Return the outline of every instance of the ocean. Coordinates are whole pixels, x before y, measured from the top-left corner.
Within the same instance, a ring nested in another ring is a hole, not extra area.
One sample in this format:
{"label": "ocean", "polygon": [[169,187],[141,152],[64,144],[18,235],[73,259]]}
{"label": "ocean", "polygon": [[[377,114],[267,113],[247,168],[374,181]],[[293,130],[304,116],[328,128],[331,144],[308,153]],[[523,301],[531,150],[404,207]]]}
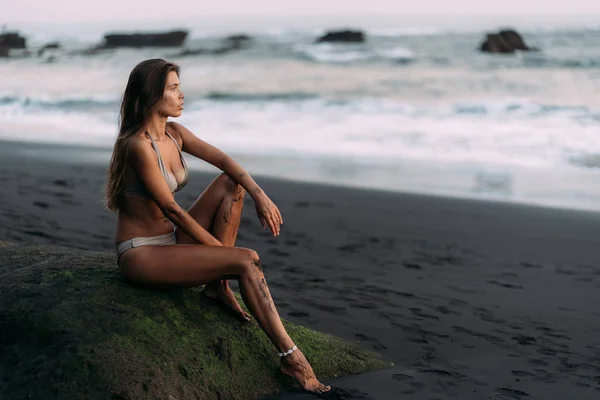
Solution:
{"label": "ocean", "polygon": [[[109,50],[92,56],[73,53],[100,43],[104,30],[90,26],[52,27],[33,26],[21,29],[32,49],[57,39],[64,48],[44,55],[0,60],[0,140],[32,142],[32,155],[63,158],[56,145],[78,146],[81,159],[107,164],[116,135],[120,100],[129,72],[139,61],[159,56],[179,63],[186,108],[179,120],[201,138],[231,154],[252,174],[332,184],[573,208],[600,210],[600,23],[529,22],[522,20],[509,26],[517,28],[528,44],[542,51],[494,56],[477,51],[486,33],[505,26],[480,20],[395,23],[389,19],[329,27],[319,20],[247,24],[241,32],[240,25],[188,23],[184,26],[164,22],[160,29],[185,28],[191,30],[184,49],[217,48],[224,35],[246,33],[253,38],[248,48],[220,55],[179,56],[180,48]],[[363,44],[315,44],[314,39],[330,27],[363,29],[368,38]],[[204,162],[187,158],[194,169],[210,169]],[[111,26],[111,30],[131,31],[133,26]]]}

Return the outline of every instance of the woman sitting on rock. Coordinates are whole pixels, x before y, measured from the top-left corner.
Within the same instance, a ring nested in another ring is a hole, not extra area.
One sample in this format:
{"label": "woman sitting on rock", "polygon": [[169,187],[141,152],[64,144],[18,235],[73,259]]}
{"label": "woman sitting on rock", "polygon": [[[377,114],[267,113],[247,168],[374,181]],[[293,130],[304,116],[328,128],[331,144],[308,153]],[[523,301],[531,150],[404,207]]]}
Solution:
{"label": "woman sitting on rock", "polygon": [[[309,363],[286,332],[271,297],[257,253],[250,249],[234,247],[240,221],[245,193],[253,198],[260,223],[275,236],[279,234],[282,217],[277,207],[244,169],[225,153],[200,139],[182,125],[166,121],[170,117],[180,117],[184,107],[184,96],[180,86],[178,65],[160,59],[142,61],[131,71],[122,101],[120,127],[109,166],[106,193],[106,208],[119,213],[116,240],[119,269],[126,278],[136,283],[159,286],[186,287],[205,285],[204,294],[225,304],[242,319],[249,320],[250,316],[243,311],[227,283],[227,279],[237,279],[244,302],[277,349],[281,358],[281,371],[297,380],[305,390],[320,393],[331,389],[318,381]],[[187,211],[178,206],[173,195],[188,182],[188,170],[181,151],[200,158],[225,172],[212,182]]]}

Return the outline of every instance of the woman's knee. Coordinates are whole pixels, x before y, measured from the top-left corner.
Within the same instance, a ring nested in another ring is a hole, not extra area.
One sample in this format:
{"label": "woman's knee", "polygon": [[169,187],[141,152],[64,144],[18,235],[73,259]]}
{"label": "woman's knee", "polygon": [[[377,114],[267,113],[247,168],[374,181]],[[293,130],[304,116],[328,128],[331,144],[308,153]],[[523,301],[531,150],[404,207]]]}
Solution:
{"label": "woman's knee", "polygon": [[263,272],[260,258],[257,252],[251,249],[239,249],[242,250],[241,258],[242,275],[254,275],[258,274],[262,276]]}
{"label": "woman's knee", "polygon": [[222,181],[227,193],[229,193],[237,199],[243,199],[245,192],[244,188],[226,173],[222,173],[218,178]]}

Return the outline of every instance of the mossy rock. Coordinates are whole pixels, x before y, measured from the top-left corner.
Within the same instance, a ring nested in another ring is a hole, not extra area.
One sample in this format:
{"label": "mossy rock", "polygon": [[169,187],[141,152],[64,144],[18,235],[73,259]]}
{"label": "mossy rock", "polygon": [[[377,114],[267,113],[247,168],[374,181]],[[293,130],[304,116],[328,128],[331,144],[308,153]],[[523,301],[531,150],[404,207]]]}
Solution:
{"label": "mossy rock", "polygon": [[[157,290],[131,285],[123,279],[117,268],[114,254],[51,246],[29,245],[0,246],[0,398],[21,399],[178,399],[255,399],[297,386],[294,381],[278,372],[278,354],[256,322],[244,323],[202,296],[199,288],[170,290]],[[283,320],[287,331],[311,362],[317,375],[323,379],[388,367],[390,363],[380,360],[376,354],[335,337],[310,330]]]}

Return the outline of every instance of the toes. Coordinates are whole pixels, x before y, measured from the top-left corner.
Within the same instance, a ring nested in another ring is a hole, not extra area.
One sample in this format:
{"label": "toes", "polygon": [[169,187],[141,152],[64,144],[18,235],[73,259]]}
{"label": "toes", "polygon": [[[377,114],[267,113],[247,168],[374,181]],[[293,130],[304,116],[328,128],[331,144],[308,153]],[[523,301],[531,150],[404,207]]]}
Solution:
{"label": "toes", "polygon": [[319,383],[315,389],[314,388],[314,392],[319,393],[325,393],[329,391],[330,391],[331,387],[329,386],[324,385],[320,383]]}
{"label": "toes", "polygon": [[242,309],[240,308],[236,311],[238,312],[240,317],[245,321],[248,322],[251,320],[251,316]]}

